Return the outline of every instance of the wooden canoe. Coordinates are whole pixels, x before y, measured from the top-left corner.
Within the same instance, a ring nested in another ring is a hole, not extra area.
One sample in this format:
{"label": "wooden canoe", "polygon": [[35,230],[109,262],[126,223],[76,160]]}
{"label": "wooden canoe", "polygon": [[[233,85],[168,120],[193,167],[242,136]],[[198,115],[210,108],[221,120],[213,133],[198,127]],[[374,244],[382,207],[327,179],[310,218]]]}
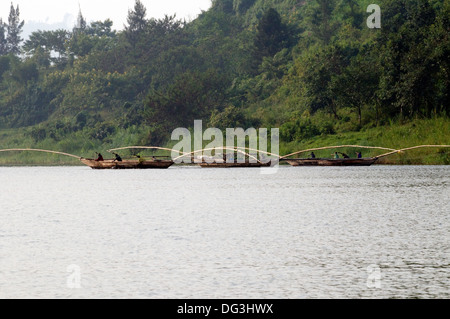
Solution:
{"label": "wooden canoe", "polygon": [[136,160],[125,160],[121,161],[111,160],[97,161],[92,159],[80,158],[81,162],[86,165],[94,169],[167,169],[175,163],[170,160],[146,160],[142,161]]}
{"label": "wooden canoe", "polygon": [[283,161],[287,161],[291,166],[370,166],[376,162],[378,158],[352,158],[330,159],[325,159],[317,158],[315,159],[283,159]]}
{"label": "wooden canoe", "polygon": [[231,162],[224,161],[220,160],[210,163],[209,163],[204,160],[203,162],[198,164],[203,168],[255,168],[264,167],[268,167],[272,166],[270,160],[268,163],[264,163],[260,161],[256,162],[247,160],[244,162],[235,161]]}
{"label": "wooden canoe", "polygon": [[253,163],[247,162],[245,163],[200,163],[199,165],[203,168],[250,168],[267,167],[271,166],[271,163]]}

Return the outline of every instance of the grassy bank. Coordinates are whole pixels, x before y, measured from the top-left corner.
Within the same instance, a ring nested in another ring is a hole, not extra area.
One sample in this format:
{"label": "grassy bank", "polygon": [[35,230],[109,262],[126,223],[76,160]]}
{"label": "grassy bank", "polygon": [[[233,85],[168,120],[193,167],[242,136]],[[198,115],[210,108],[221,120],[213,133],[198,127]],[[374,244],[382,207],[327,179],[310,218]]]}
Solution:
{"label": "grassy bank", "polygon": [[[415,120],[405,124],[395,123],[385,126],[365,129],[358,132],[348,132],[331,135],[324,135],[302,141],[296,141],[289,143],[281,142],[280,151],[282,155],[292,153],[296,151],[319,147],[343,145],[379,146],[388,148],[399,149],[420,145],[450,145],[450,119],[441,117],[433,119]],[[72,154],[84,157],[94,157],[96,152],[103,152],[105,156],[109,156],[106,150],[119,147],[135,145],[144,145],[145,138],[148,133],[148,129],[135,127],[124,130],[118,130],[106,139],[102,141],[86,137],[81,131],[57,140],[48,137],[40,141],[36,141],[30,133],[32,128],[0,131],[0,149],[19,148],[25,148],[44,149]],[[425,148],[385,157],[379,161],[383,164],[414,165],[450,165],[450,148]],[[31,152],[0,152],[0,165],[4,166],[23,165],[82,165],[77,159],[60,155]],[[356,151],[362,151],[364,157],[380,155],[387,152],[380,150],[339,149],[338,151],[354,156]],[[316,151],[317,157],[331,157],[332,150]],[[169,155],[168,152],[158,152],[159,155]],[[147,150],[144,154],[156,154]]]}
{"label": "grassy bank", "polygon": [[[299,150],[325,146],[350,145],[377,146],[395,149],[401,149],[421,145],[450,145],[450,120],[447,118],[438,118],[434,119],[417,120],[404,124],[392,124],[380,127],[369,128],[358,132],[351,132],[322,136],[304,141],[300,142],[293,142],[282,146],[280,150],[280,154],[288,154]],[[450,148],[423,148],[389,156],[381,159],[379,163],[386,164],[413,165],[446,165],[450,164]],[[363,150],[363,156],[366,157],[379,155],[389,152],[381,150]],[[331,157],[330,150],[316,152],[316,155],[320,157]],[[342,149],[338,152],[343,152],[354,156],[356,149]]]}
{"label": "grassy bank", "polygon": [[[19,148],[48,150],[67,153],[81,157],[92,158],[96,156],[96,152],[104,153],[105,157],[110,154],[105,151],[109,149],[126,145],[143,145],[139,143],[145,133],[141,130],[133,128],[118,130],[107,138],[100,140],[91,137],[84,131],[79,131],[56,139],[51,137],[46,137],[38,141],[34,138],[32,133],[35,127],[29,127],[12,130],[0,130],[0,149],[12,149]],[[0,152],[0,165],[4,166],[25,165],[42,165],[46,166],[77,165],[82,165],[78,159],[60,155],[37,152]]]}

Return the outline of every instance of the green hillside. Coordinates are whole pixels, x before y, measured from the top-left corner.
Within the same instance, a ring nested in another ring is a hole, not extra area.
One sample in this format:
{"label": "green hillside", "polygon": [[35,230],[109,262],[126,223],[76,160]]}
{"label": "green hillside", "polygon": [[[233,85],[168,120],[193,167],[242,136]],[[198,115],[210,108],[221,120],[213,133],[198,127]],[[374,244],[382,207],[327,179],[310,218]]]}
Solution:
{"label": "green hillside", "polygon": [[[94,152],[129,145],[170,145],[170,134],[177,127],[191,128],[195,120],[203,120],[203,127],[280,128],[282,154],[312,146],[355,144],[400,148],[424,144],[450,144],[449,98],[450,64],[450,0],[381,0],[377,2],[381,9],[381,28],[369,29],[367,8],[371,1],[358,0],[213,0],[211,8],[189,23],[168,15],[163,19],[147,19],[146,9],[139,0],[129,13],[127,27],[121,32],[113,31],[111,20],[87,23],[81,12],[74,30],[37,31],[26,41],[21,41],[20,34],[22,25],[18,8],[12,5],[8,21],[0,21],[0,149],[24,147],[49,149],[85,156],[93,156]],[[449,151],[445,149],[429,149],[392,159],[391,163],[410,164],[449,164]],[[0,164],[71,164],[74,160],[39,154],[4,154],[0,154]]]}

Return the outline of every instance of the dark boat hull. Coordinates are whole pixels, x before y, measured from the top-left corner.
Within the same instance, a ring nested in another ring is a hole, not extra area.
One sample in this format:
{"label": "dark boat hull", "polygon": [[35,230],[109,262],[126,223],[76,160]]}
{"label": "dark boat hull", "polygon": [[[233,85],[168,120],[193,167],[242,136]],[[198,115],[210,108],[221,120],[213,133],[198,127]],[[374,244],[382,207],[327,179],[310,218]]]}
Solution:
{"label": "dark boat hull", "polygon": [[256,163],[246,162],[244,163],[200,163],[199,165],[203,168],[252,168],[267,167],[271,166],[271,163]]}
{"label": "dark boat hull", "polygon": [[317,158],[319,159],[284,159],[292,166],[370,166],[376,162],[377,158],[345,159],[323,159]]}
{"label": "dark boat hull", "polygon": [[86,159],[82,158],[81,161],[84,164],[94,169],[167,169],[175,163],[172,161],[166,160],[144,161],[139,162],[138,160],[127,160],[121,161],[110,160],[100,161],[96,161],[92,159]]}

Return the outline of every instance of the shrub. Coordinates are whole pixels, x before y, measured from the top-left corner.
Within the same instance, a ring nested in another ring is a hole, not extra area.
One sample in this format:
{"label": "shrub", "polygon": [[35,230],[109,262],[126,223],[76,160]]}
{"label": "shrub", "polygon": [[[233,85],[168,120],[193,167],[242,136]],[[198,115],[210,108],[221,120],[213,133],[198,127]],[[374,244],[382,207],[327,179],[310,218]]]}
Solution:
{"label": "shrub", "polygon": [[284,124],[280,128],[280,136],[283,141],[287,142],[291,142],[295,140],[298,141],[314,137],[321,134],[323,132],[313,123],[312,123],[310,119],[300,119],[293,122],[288,122]]}

